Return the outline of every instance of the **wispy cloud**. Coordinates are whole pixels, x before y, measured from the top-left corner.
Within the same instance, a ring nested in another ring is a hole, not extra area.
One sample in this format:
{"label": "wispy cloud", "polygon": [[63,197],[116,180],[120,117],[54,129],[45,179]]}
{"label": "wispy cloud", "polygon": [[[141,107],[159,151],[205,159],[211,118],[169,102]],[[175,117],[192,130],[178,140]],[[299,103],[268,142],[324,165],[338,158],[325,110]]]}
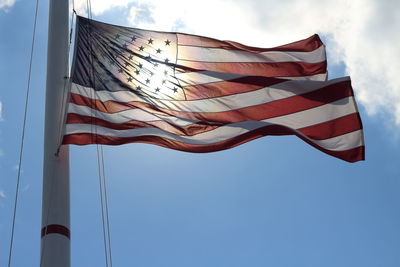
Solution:
{"label": "wispy cloud", "polygon": [[[400,68],[400,50],[398,46],[400,39],[398,32],[400,25],[400,11],[397,1],[353,0],[322,1],[318,0],[289,0],[285,1],[275,0],[266,1],[262,0],[243,1],[233,0],[204,0],[200,1],[164,0],[117,0],[113,1],[101,0],[92,1],[92,10],[95,15],[99,15],[108,10],[115,7],[125,7],[130,8],[130,15],[127,19],[127,23],[142,28],[161,30],[173,30],[211,36],[222,39],[231,39],[251,45],[268,47],[281,44],[310,36],[316,32],[324,36],[327,40],[328,60],[329,64],[345,66],[346,73],[351,76],[358,101],[370,115],[385,114],[389,124],[400,126],[400,76],[398,72]],[[85,0],[78,0],[79,6],[84,9]]]}
{"label": "wispy cloud", "polygon": [[[15,171],[19,171],[20,166],[18,165],[20,164],[16,164],[13,168]],[[21,168],[20,173],[21,171],[21,174],[25,171]]]}
{"label": "wispy cloud", "polygon": [[4,121],[3,114],[3,104],[0,100],[0,122]]}
{"label": "wispy cloud", "polygon": [[16,0],[0,0],[0,10],[3,10],[8,11],[9,9],[10,8],[15,4]]}
{"label": "wispy cloud", "polygon": [[29,190],[30,186],[30,184],[25,184],[27,185],[23,186],[24,187],[20,190],[23,192],[25,192]]}
{"label": "wispy cloud", "polygon": [[4,191],[2,190],[0,190],[0,198],[6,198],[6,195]]}
{"label": "wispy cloud", "polygon": [[[0,122],[4,121],[3,116],[3,105],[1,101],[0,102]],[[5,154],[3,149],[1,147],[0,149],[0,157],[3,157]],[[1,135],[1,131],[0,133]]]}

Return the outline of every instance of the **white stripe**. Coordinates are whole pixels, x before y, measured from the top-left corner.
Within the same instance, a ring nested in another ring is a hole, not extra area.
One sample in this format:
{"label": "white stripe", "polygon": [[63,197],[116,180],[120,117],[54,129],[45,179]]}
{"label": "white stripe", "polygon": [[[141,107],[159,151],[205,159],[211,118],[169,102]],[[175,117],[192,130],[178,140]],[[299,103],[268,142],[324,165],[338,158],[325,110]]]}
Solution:
{"label": "white stripe", "polygon": [[247,76],[245,75],[230,73],[219,72],[207,71],[200,71],[198,72],[180,73],[176,73],[176,77],[179,81],[182,87],[193,85],[203,84],[231,80]]}
{"label": "white stripe", "polygon": [[[150,127],[126,130],[114,130],[103,127],[86,124],[66,124],[66,134],[83,133],[96,133],[102,135],[116,137],[130,137],[146,135],[155,135],[191,144],[213,144],[245,133],[262,127],[274,124],[288,127],[294,129],[302,128],[328,121],[347,115],[352,114],[356,112],[352,96],[320,107],[279,117],[268,119],[261,121],[247,121],[229,124],[210,131],[191,136],[180,136],[163,131],[157,128]],[[321,140],[320,146],[327,148]],[[343,151],[343,147],[342,143],[338,143]],[[335,150],[331,146],[329,150]]]}
{"label": "white stripe", "polygon": [[326,149],[333,151],[343,151],[358,147],[364,145],[362,135],[362,130],[358,130],[349,133],[328,139],[322,140],[315,140],[309,139],[311,140],[317,145]]}
{"label": "white stripe", "polygon": [[178,65],[180,61],[214,62],[228,63],[229,62],[243,62],[266,63],[291,62],[320,63],[326,60],[325,51],[325,47],[322,46],[310,52],[301,52],[279,51],[272,51],[257,53],[249,52],[241,50],[234,50],[215,48],[209,48],[190,46],[179,46],[178,51]]}
{"label": "white stripe", "polygon": [[174,125],[184,127],[198,122],[193,120],[188,119],[175,117],[171,116],[166,116],[154,114],[147,112],[147,111],[135,108],[115,113],[104,113],[86,106],[77,105],[73,103],[69,103],[68,109],[68,113],[72,113],[87,116],[94,117],[110,122],[119,124],[128,122],[133,120],[143,122],[160,121],[164,121]]}
{"label": "white stripe", "polygon": [[[218,82],[227,81],[248,76],[244,75],[229,73],[208,71],[198,71],[200,72],[176,73],[175,77],[178,79],[182,87],[197,85]],[[328,74],[323,72],[322,74],[318,74],[306,76],[277,77],[272,78],[277,78],[289,80],[307,80],[322,81],[326,81]]]}
{"label": "white stripe", "polygon": [[318,74],[306,76],[300,76],[282,77],[274,77],[277,78],[292,80],[307,80],[322,81],[326,81],[328,76],[328,73],[320,73],[322,74]]}
{"label": "white stripe", "polygon": [[97,99],[103,102],[109,101],[126,102],[134,101],[151,104],[161,108],[167,109],[180,112],[221,112],[243,108],[250,106],[261,105],[273,101],[284,99],[293,96],[317,90],[330,85],[349,80],[349,76],[324,82],[314,81],[287,81],[254,91],[232,95],[214,98],[187,101],[179,100],[164,100],[152,98],[147,99],[143,97],[140,97],[129,91],[119,91],[115,92],[103,91],[94,91],[93,89],[73,84],[71,92],[85,96],[95,95]]}

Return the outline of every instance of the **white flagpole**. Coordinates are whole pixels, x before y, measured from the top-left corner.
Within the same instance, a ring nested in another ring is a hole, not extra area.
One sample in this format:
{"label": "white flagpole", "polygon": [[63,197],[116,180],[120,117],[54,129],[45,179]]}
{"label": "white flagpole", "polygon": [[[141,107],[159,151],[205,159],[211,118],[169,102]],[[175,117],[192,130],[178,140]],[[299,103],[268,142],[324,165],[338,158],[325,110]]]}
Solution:
{"label": "white flagpole", "polygon": [[43,189],[42,202],[41,256],[40,261],[40,267],[70,267],[70,212],[69,189],[69,153],[68,146],[62,146],[57,155],[56,155],[59,144],[62,127],[61,124],[64,116],[61,109],[66,105],[62,103],[65,98],[63,95],[68,71],[68,9],[69,5],[68,0],[50,0],[49,15],[48,44],[47,74],[45,120],[44,143]]}

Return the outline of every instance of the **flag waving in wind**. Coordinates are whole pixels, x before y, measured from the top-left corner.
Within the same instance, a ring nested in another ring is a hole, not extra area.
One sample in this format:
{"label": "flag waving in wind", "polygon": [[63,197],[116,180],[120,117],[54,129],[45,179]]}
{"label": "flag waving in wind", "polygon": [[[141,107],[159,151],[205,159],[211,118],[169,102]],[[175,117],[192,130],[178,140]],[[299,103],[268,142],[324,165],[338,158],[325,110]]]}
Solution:
{"label": "flag waving in wind", "polygon": [[317,35],[304,40],[273,48],[259,48],[247,46],[234,42],[178,33],[156,32],[111,25],[79,17],[77,25],[77,36],[71,90],[69,99],[63,143],[80,145],[93,144],[117,145],[135,142],[149,143],[189,152],[209,152],[227,149],[265,135],[295,135],[325,153],[350,162],[364,160],[364,144],[360,117],[356,107],[349,77],[326,81],[327,74],[325,48]]}

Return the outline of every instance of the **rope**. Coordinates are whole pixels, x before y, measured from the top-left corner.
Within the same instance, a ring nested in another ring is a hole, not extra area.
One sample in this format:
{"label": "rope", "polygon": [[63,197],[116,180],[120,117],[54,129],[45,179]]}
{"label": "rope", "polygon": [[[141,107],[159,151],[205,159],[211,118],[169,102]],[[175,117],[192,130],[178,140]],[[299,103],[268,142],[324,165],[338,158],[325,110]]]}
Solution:
{"label": "rope", "polygon": [[[104,163],[104,152],[102,146],[98,144],[97,140],[95,140],[96,146],[97,157],[98,173],[99,189],[101,208],[101,213],[103,234],[104,248],[106,266],[112,266],[112,261],[111,244],[108,207],[107,191],[105,170]],[[91,92],[91,99],[93,99],[91,115],[92,119],[92,132],[93,134],[93,125],[95,125],[95,108],[94,108],[97,95],[95,92],[95,78],[93,61],[92,39],[90,26],[90,20],[92,19],[91,0],[86,0],[87,8],[87,16],[89,20],[89,47],[91,69],[90,74],[92,81],[94,92]],[[96,136],[97,139],[97,128],[95,128]]]}
{"label": "rope", "polygon": [[31,48],[29,66],[27,85],[25,100],[24,114],[22,131],[20,147],[19,160],[17,179],[16,186],[16,190],[14,202],[13,216],[12,223],[12,228],[10,241],[8,261],[8,267],[11,266],[13,247],[15,227],[15,223],[16,219],[19,190],[20,180],[22,163],[25,134],[27,115],[29,100],[31,74],[33,58],[36,30],[38,10],[39,4],[39,0],[36,1],[33,30]]}
{"label": "rope", "polygon": [[97,151],[98,172],[99,184],[99,189],[101,204],[102,225],[103,229],[103,237],[105,254],[106,262],[106,266],[110,266],[108,264],[108,259],[107,242],[105,226],[104,210],[103,199],[103,189],[102,184],[101,163],[100,158],[99,145],[96,145]]}
{"label": "rope", "polygon": [[[62,130],[64,125],[66,112],[65,105],[66,107],[66,100],[67,94],[66,92],[67,84],[69,84],[69,77],[65,76],[64,79],[64,84],[62,92],[63,96],[62,99],[62,103],[60,108],[61,110],[59,118],[58,132],[59,134],[57,150],[55,154],[57,157],[59,154],[60,148],[61,148],[64,131]],[[68,47],[68,54],[69,52],[70,51]]]}
{"label": "rope", "polygon": [[110,266],[112,267],[112,256],[111,245],[110,228],[109,217],[108,206],[107,187],[105,171],[104,156],[103,150],[103,146],[100,145],[101,151],[101,159],[102,165],[103,181],[104,189],[105,205],[106,211],[105,209],[106,217],[106,221],[108,240],[109,255],[110,261]]}

